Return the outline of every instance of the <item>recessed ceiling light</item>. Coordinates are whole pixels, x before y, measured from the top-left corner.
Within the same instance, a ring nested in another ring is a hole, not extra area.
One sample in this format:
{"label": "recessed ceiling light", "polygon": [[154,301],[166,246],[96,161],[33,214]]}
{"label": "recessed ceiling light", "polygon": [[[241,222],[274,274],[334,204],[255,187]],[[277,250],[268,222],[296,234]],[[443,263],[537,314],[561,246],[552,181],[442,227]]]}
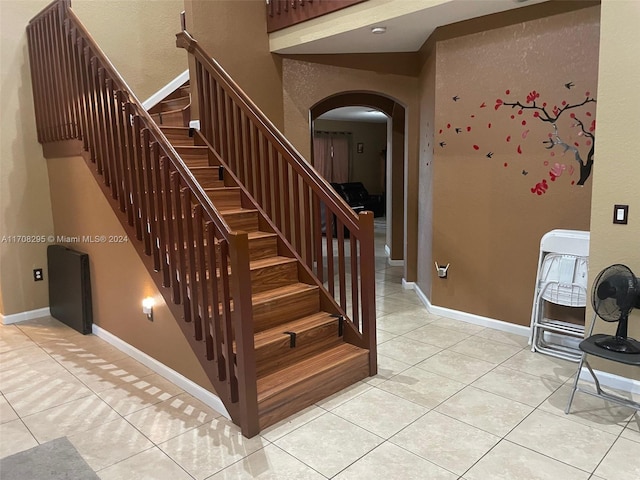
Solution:
{"label": "recessed ceiling light", "polygon": [[376,34],[382,34],[386,33],[387,28],[383,26],[378,26],[376,27],[372,27],[371,29],[371,33]]}

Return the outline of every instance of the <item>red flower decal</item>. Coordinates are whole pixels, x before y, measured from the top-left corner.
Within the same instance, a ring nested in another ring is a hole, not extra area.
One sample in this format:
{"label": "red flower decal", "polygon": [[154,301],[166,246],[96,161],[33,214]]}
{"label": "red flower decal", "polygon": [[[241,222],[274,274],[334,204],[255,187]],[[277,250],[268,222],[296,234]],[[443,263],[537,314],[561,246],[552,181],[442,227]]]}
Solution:
{"label": "red flower decal", "polygon": [[527,97],[527,103],[531,103],[535,102],[536,99],[540,97],[540,94],[534,90],[535,91],[530,92]]}
{"label": "red flower decal", "polygon": [[534,194],[540,195],[544,194],[548,188],[548,185],[546,179],[543,179],[542,182],[537,183],[532,189],[531,187],[531,193],[536,193]]}

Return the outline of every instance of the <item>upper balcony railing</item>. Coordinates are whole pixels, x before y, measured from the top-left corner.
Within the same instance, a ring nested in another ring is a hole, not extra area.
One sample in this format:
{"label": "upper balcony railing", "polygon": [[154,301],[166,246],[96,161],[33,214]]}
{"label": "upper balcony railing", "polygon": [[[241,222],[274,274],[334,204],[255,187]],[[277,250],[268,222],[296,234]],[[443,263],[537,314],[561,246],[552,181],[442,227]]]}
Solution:
{"label": "upper balcony railing", "polygon": [[266,0],[267,24],[267,30],[269,33],[286,28],[299,23],[366,1],[367,0]]}

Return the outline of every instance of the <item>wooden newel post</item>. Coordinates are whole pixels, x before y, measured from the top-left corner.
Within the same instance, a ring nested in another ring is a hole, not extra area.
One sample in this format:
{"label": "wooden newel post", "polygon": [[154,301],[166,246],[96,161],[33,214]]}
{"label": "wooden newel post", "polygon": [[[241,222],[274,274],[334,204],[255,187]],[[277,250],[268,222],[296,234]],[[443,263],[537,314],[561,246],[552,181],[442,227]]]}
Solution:
{"label": "wooden newel post", "polygon": [[254,340],[254,332],[252,315],[251,280],[249,266],[249,253],[248,234],[244,232],[232,232],[229,236],[229,253],[231,268],[231,293],[234,300],[234,307],[232,318],[235,334],[236,348],[237,376],[240,410],[240,424],[243,435],[249,438],[255,436],[259,431],[256,366]]}
{"label": "wooden newel post", "polygon": [[369,353],[369,374],[373,375],[377,374],[377,357],[375,292],[375,261],[373,212],[367,211],[359,213],[360,231],[360,246],[361,280],[362,316],[362,334],[368,345]]}

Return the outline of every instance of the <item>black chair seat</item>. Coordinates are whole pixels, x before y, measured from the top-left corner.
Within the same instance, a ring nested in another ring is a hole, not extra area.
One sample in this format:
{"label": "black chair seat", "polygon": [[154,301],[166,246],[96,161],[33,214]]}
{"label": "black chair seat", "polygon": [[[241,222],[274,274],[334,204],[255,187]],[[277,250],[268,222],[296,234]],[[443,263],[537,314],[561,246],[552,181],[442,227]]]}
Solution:
{"label": "black chair seat", "polygon": [[[580,350],[590,355],[629,365],[640,365],[640,354],[621,353],[609,350],[597,345],[596,342],[604,339],[611,335],[599,334],[595,334],[582,341],[579,345]],[[640,348],[640,342],[631,339],[627,339],[636,344]]]}

